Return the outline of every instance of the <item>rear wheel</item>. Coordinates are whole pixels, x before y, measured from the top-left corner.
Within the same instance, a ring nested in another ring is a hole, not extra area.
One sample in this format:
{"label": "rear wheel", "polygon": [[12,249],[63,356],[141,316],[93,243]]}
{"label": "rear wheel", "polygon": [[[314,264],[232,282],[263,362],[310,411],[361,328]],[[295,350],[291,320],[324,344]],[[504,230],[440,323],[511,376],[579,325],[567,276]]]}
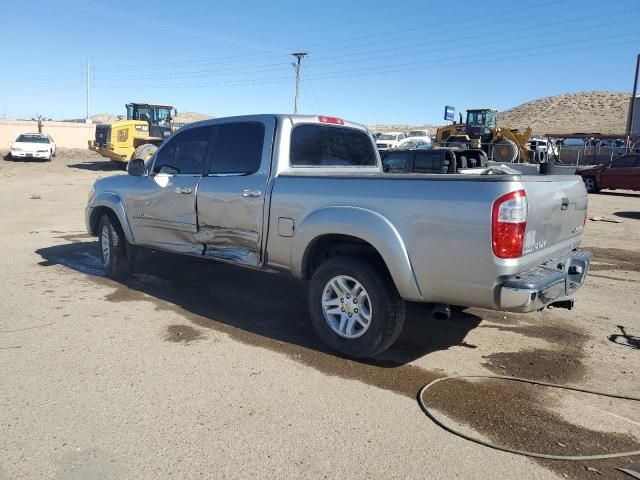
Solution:
{"label": "rear wheel", "polygon": [[597,193],[599,190],[595,178],[591,176],[589,176],[583,178],[584,183],[586,189],[588,193]]}
{"label": "rear wheel", "polygon": [[127,242],[121,227],[118,221],[108,214],[104,214],[99,221],[98,236],[100,252],[103,268],[107,277],[119,280],[127,277],[130,273],[130,261],[127,252]]}
{"label": "rear wheel", "polygon": [[335,257],[326,261],[317,268],[311,280],[309,290],[309,308],[313,326],[320,339],[331,348],[346,356],[354,358],[368,358],[380,353],[390,347],[397,339],[403,327],[405,316],[405,305],[387,274],[358,259],[346,257]]}
{"label": "rear wheel", "polygon": [[157,150],[157,146],[152,144],[145,144],[138,146],[135,150],[133,155],[133,159],[140,159],[146,162],[150,159]]}
{"label": "rear wheel", "polygon": [[503,138],[503,139],[496,141],[492,146],[492,156],[494,161],[505,163],[513,163],[517,161],[519,152],[517,145],[511,140]]}

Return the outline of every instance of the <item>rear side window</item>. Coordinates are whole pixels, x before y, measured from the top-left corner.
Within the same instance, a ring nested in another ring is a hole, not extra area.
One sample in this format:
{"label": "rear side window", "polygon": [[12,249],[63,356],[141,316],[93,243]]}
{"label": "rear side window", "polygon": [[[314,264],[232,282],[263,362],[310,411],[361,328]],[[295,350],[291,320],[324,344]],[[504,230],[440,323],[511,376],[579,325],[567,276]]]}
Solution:
{"label": "rear side window", "polygon": [[263,123],[253,122],[239,122],[220,125],[214,146],[212,160],[209,173],[214,174],[250,174],[256,172],[260,166],[262,155],[265,130]]}
{"label": "rear side window", "polygon": [[210,126],[192,128],[178,132],[158,152],[154,167],[154,173],[179,174],[202,174],[206,163],[207,153],[212,127]]}
{"label": "rear side window", "polygon": [[434,152],[422,152],[418,151],[415,156],[414,165],[414,172],[419,173],[434,173],[434,162],[436,169],[438,168],[438,161],[439,154],[434,155]]}
{"label": "rear side window", "polygon": [[321,125],[298,125],[293,130],[291,139],[290,164],[295,167],[308,166],[318,167],[329,166],[376,166],[376,157],[371,139],[366,132],[350,128]]}

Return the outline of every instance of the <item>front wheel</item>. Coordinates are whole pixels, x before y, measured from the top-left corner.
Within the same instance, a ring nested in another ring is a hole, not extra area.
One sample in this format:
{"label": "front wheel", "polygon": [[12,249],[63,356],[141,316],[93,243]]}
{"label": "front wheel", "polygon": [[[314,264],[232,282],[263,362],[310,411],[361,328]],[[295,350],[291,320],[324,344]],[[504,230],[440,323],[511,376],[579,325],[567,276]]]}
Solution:
{"label": "front wheel", "polygon": [[106,214],[100,218],[98,232],[98,236],[102,264],[107,277],[119,280],[127,277],[131,273],[130,260],[127,254],[127,242],[121,227],[118,221],[113,219],[110,215]]}
{"label": "front wheel", "polygon": [[589,176],[583,178],[584,183],[586,189],[588,193],[597,193],[599,190],[597,184],[597,183],[594,177]]}
{"label": "front wheel", "polygon": [[320,339],[331,348],[346,356],[354,358],[369,358],[384,351],[396,341],[401,332],[405,317],[405,303],[399,296],[390,278],[380,269],[376,269],[361,260],[347,257],[335,257],[326,261],[317,268],[312,277],[308,296],[310,313],[313,326]]}

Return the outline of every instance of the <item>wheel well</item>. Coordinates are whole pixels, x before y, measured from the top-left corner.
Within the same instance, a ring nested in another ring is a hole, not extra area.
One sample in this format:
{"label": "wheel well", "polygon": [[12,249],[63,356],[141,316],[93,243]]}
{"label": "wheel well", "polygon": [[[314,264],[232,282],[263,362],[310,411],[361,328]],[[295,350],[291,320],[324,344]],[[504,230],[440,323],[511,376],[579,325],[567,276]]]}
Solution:
{"label": "wheel well", "polygon": [[309,279],[320,264],[331,257],[344,256],[365,259],[391,277],[388,269],[382,257],[376,249],[369,243],[359,238],[345,235],[333,234],[328,234],[315,239],[307,248],[303,257],[302,270],[302,278]]}
{"label": "wheel well", "polygon": [[93,209],[91,213],[90,220],[90,229],[92,235],[97,236],[98,234],[98,224],[101,217],[105,214],[109,215],[113,221],[117,222],[117,225],[120,225],[119,219],[115,213],[111,208],[104,206],[100,206]]}

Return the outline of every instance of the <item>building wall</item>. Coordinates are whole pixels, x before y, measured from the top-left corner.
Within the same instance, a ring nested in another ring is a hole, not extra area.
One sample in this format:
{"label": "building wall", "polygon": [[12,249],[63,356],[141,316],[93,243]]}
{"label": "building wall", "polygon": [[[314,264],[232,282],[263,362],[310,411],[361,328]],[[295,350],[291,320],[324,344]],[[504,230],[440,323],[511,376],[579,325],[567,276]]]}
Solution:
{"label": "building wall", "polygon": [[[88,140],[93,140],[95,137],[95,125],[81,123],[44,121],[42,131],[52,137],[57,147],[68,148],[87,148]],[[22,121],[4,120],[0,122],[0,148],[10,148],[12,142],[16,139],[18,135],[25,133],[38,133],[37,121]]]}

